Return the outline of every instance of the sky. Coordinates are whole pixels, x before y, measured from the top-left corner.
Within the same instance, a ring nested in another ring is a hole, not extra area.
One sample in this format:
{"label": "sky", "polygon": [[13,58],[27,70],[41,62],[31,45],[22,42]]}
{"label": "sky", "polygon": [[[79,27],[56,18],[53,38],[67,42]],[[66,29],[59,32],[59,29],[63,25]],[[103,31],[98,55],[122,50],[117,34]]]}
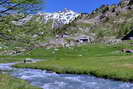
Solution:
{"label": "sky", "polygon": [[75,11],[81,13],[90,13],[97,8],[99,8],[101,5],[106,4],[110,4],[108,5],[112,4],[116,4],[119,3],[120,0],[44,0],[46,1],[46,5],[45,3],[43,11],[46,12],[52,12],[61,11],[65,9],[63,8],[67,8]]}

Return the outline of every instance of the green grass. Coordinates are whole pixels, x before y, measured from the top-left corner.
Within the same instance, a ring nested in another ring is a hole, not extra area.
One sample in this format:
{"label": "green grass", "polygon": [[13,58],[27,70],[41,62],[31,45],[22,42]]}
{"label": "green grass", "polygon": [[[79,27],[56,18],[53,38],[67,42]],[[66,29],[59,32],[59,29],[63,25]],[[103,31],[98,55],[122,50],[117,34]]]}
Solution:
{"label": "green grass", "polygon": [[24,56],[0,56],[0,63],[8,63],[15,62],[22,61],[26,58],[28,57]]}
{"label": "green grass", "polygon": [[113,79],[125,81],[133,81],[133,54],[129,54],[123,53],[122,54],[121,49],[126,48],[130,48],[132,49],[133,47],[124,44],[118,45],[110,45],[96,44],[94,45],[85,45],[77,47],[67,48],[59,48],[59,49],[55,51],[54,49],[46,49],[42,48],[36,49],[28,53],[31,57],[36,57],[38,56],[40,58],[47,59],[47,60],[36,63],[30,64],[23,64],[15,65],[15,67],[30,68],[43,69],[50,70],[54,71],[58,73],[62,73],[79,74],[89,74],[94,75],[98,77],[110,78]]}
{"label": "green grass", "polygon": [[9,76],[4,74],[0,74],[0,89],[42,89],[40,88],[39,88],[32,86],[27,82],[26,81],[15,78]]}

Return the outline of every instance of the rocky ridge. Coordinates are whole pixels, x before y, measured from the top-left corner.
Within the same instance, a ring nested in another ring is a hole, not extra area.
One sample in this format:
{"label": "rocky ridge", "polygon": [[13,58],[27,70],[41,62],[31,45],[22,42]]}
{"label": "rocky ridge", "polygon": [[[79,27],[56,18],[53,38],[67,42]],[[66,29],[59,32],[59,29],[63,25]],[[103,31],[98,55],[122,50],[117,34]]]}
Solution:
{"label": "rocky ridge", "polygon": [[48,23],[50,20],[53,24],[52,23],[52,28],[58,28],[64,25],[64,24],[68,24],[75,20],[80,14],[73,11],[65,8],[64,11],[62,11],[51,13],[40,12],[34,15],[29,15],[24,18],[17,21],[12,21],[13,24],[18,25],[23,25],[30,21],[35,15],[37,21],[41,21],[45,23]]}
{"label": "rocky ridge", "polygon": [[[75,36],[75,34],[77,35],[86,34],[88,36],[94,36],[92,37],[96,40],[93,40],[97,42],[103,41],[101,42],[107,41],[107,42],[104,43],[108,43],[108,39],[109,40],[120,40],[132,30],[133,26],[133,0],[120,0],[122,1],[118,4],[110,5],[104,5],[99,8],[95,10],[90,14],[82,14],[74,21],[68,25],[64,26],[63,31],[64,29],[64,33],[74,34],[72,33],[73,31]],[[116,41],[112,41],[114,42]]]}

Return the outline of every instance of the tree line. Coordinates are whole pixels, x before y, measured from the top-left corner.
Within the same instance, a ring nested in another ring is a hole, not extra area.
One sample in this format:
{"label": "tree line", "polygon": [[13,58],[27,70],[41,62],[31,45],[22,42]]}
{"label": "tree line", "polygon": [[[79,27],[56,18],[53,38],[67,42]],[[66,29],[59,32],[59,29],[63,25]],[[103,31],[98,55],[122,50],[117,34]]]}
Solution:
{"label": "tree line", "polygon": [[42,9],[42,5],[40,5],[44,3],[44,1],[42,0],[0,0],[0,17],[12,14],[21,13],[33,13],[37,11]]}

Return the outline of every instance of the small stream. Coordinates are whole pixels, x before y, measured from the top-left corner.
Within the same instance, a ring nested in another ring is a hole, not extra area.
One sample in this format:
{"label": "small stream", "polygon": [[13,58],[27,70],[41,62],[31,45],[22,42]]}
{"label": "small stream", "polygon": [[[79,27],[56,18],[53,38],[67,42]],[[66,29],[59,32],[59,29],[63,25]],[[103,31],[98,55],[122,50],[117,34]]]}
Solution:
{"label": "small stream", "polygon": [[8,70],[10,71],[8,73],[12,76],[25,80],[29,81],[31,84],[42,88],[45,89],[133,89],[133,83],[129,83],[117,81],[109,80],[107,79],[97,78],[93,76],[85,75],[81,75],[65,74],[57,74],[53,72],[49,72],[45,70],[43,71],[44,70],[34,69],[28,69],[14,68],[10,66],[17,63],[7,63],[5,64],[0,64],[0,70]]}

